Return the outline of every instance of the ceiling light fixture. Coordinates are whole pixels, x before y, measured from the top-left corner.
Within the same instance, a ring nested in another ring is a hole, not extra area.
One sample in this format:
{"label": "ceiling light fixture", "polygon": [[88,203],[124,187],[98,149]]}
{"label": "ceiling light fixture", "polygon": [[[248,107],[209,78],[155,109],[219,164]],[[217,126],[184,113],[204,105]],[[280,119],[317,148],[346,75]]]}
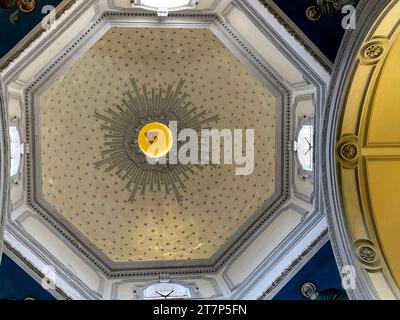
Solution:
{"label": "ceiling light fixture", "polygon": [[199,0],[131,0],[132,7],[137,8],[154,11],[157,11],[158,15],[163,17],[168,16],[168,13],[172,11],[178,11],[188,9],[195,9],[199,2]]}

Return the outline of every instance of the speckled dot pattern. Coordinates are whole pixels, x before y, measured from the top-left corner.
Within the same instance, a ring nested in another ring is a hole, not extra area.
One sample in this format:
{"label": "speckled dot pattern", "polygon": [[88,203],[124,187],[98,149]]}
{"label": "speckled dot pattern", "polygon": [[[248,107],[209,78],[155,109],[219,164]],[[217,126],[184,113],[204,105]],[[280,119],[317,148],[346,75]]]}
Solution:
{"label": "speckled dot pattern", "polygon": [[[100,250],[115,262],[202,259],[211,257],[234,233],[275,191],[275,98],[259,80],[207,29],[112,28],[81,57],[40,98],[40,132],[42,167],[42,191],[44,198],[56,208],[59,213],[85,236]],[[147,192],[144,197],[138,196],[134,203],[128,202],[129,194],[119,176],[114,173],[95,168],[94,162],[101,159],[100,152],[104,147],[104,133],[95,117],[95,111],[102,113],[109,107],[121,104],[126,91],[131,89],[130,79],[133,77],[149,87],[166,87],[182,78],[186,80],[183,90],[189,94],[190,101],[201,110],[217,114],[220,118],[215,128],[242,129],[251,128],[255,129],[255,170],[250,176],[235,176],[235,165],[222,165],[217,168],[209,166],[185,181],[186,190],[180,190],[183,200],[178,203],[173,195],[166,195],[162,192]]]}

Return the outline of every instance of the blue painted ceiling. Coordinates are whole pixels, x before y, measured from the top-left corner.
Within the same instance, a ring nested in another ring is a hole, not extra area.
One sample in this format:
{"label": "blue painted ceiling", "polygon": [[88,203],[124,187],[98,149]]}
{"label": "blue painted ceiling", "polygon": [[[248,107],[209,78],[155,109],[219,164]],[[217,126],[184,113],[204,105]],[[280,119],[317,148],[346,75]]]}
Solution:
{"label": "blue painted ceiling", "polygon": [[327,242],[310,260],[280,291],[272,300],[307,300],[301,293],[301,288],[304,283],[311,282],[317,287],[318,292],[323,292],[327,290],[334,290],[339,293],[342,290],[341,279],[333,254],[330,242]]}
{"label": "blue painted ceiling", "polygon": [[0,268],[0,300],[4,299],[8,299],[23,300],[27,297],[32,297],[38,300],[54,300],[55,298],[49,293],[45,290],[31,277],[22,269],[7,256],[8,255],[3,254],[1,263]]}
{"label": "blue painted ceiling", "polygon": [[340,12],[335,12],[331,15],[324,15],[317,21],[311,21],[306,18],[306,9],[311,6],[317,4],[317,0],[273,0],[278,7],[293,21],[314,44],[333,62],[335,59],[345,31],[342,27],[342,20],[345,16]]}
{"label": "blue painted ceiling", "polygon": [[[337,12],[330,16],[326,15],[322,16],[320,20],[314,22],[310,21],[306,18],[305,12],[308,7],[317,3],[317,0],[273,0],[278,7],[286,14],[331,61],[334,61],[344,32],[341,23],[343,16],[341,13]],[[4,56],[10,49],[14,46],[33,28],[40,23],[45,15],[42,11],[42,8],[47,5],[57,6],[62,0],[37,0],[36,9],[31,13],[19,13],[20,18],[18,23],[14,24],[10,21],[10,15],[16,11],[15,8],[8,9],[0,8],[0,57]]]}
{"label": "blue painted ceiling", "polygon": [[47,5],[51,5],[55,7],[62,1],[60,0],[36,0],[36,7],[33,12],[29,13],[18,12],[19,17],[19,21],[16,23],[12,23],[10,20],[10,16],[17,11],[15,7],[9,8],[11,9],[0,8],[0,58],[2,57],[39,23],[40,23],[45,15],[42,12],[42,8]]}

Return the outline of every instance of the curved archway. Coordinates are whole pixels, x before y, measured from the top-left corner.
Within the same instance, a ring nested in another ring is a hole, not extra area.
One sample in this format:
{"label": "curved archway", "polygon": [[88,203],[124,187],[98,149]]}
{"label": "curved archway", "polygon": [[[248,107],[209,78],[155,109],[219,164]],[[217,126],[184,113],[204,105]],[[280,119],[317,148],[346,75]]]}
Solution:
{"label": "curved archway", "polygon": [[9,207],[9,183],[10,179],[9,170],[9,145],[8,130],[4,99],[2,92],[2,85],[0,82],[0,264],[1,262],[2,248],[4,229],[4,221],[6,212]]}
{"label": "curved archway", "polygon": [[324,163],[324,187],[327,200],[327,208],[333,243],[339,267],[349,266],[354,267],[356,278],[355,285],[347,287],[349,296],[354,299],[393,299],[400,298],[400,255],[397,250],[400,239],[400,220],[396,213],[400,207],[398,194],[400,177],[400,114],[398,110],[400,78],[397,71],[400,66],[400,1],[396,0],[375,2],[360,1],[357,29],[347,33],[343,41],[341,53],[337,60],[325,118],[323,137],[326,161]]}

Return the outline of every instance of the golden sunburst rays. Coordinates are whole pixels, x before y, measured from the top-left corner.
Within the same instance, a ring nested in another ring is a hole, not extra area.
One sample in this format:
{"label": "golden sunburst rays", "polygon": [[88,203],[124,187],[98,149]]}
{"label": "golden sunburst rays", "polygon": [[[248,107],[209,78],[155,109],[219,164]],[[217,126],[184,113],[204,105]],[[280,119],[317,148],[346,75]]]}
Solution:
{"label": "golden sunburst rays", "polygon": [[[175,122],[178,130],[189,128],[199,132],[204,128],[208,128],[211,123],[218,121],[218,116],[209,114],[205,110],[200,110],[188,100],[189,96],[183,90],[185,81],[181,79],[177,84],[171,84],[165,88],[149,88],[144,84],[140,89],[137,82],[133,77],[131,81],[133,91],[126,91],[126,98],[122,100],[122,104],[108,108],[104,114],[95,113],[96,118],[102,122],[100,127],[104,133],[104,147],[100,152],[102,159],[94,163],[97,168],[104,167],[106,172],[115,172],[121,179],[124,184],[124,188],[130,191],[129,201],[133,202],[139,192],[142,197],[147,191],[154,192],[164,191],[167,196],[172,191],[177,201],[182,201],[180,191],[185,189],[185,181],[198,170],[204,169],[204,165],[196,164],[184,165],[180,163],[172,164],[167,160],[164,164],[159,162],[150,164],[146,156],[140,149],[138,142],[138,136],[141,129],[147,124],[153,122],[158,122],[168,126],[171,122]],[[172,143],[180,145],[178,141]]]}

